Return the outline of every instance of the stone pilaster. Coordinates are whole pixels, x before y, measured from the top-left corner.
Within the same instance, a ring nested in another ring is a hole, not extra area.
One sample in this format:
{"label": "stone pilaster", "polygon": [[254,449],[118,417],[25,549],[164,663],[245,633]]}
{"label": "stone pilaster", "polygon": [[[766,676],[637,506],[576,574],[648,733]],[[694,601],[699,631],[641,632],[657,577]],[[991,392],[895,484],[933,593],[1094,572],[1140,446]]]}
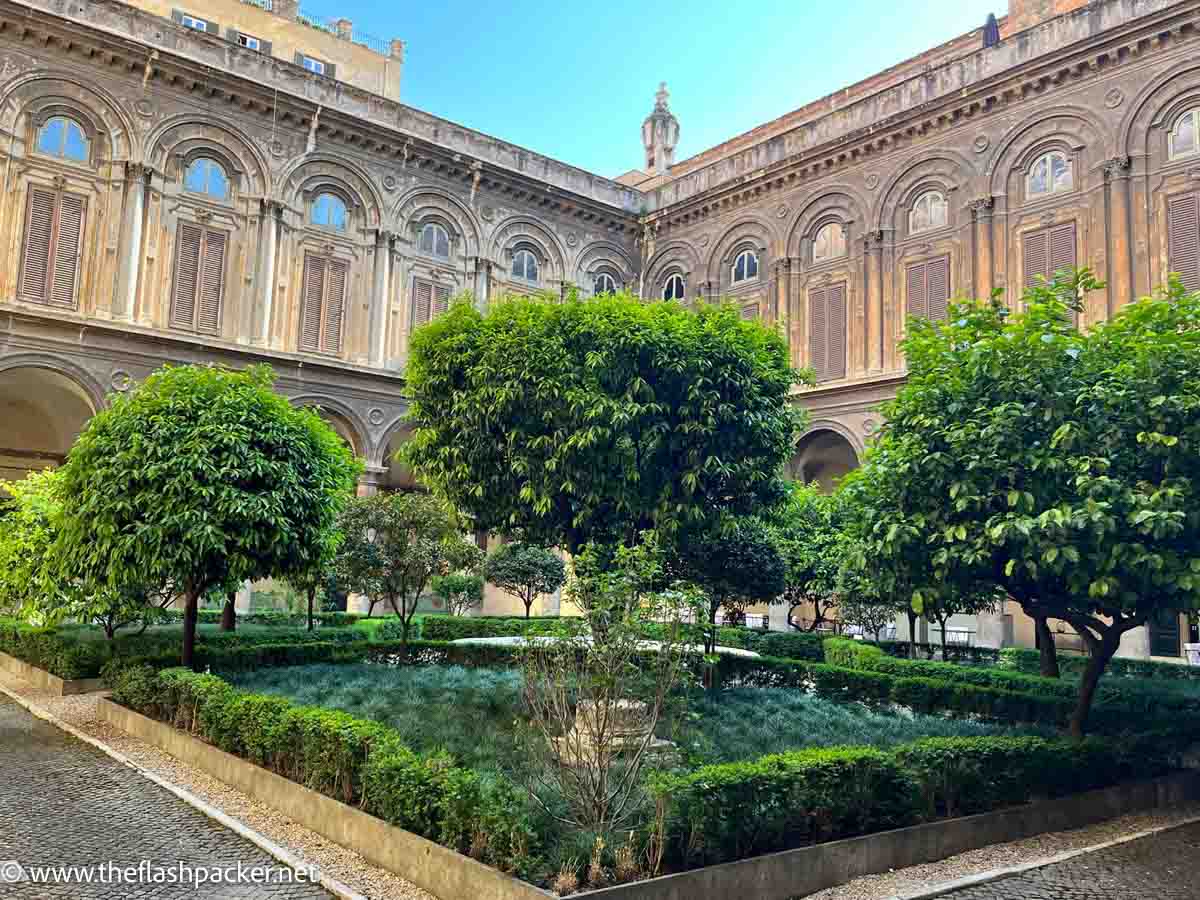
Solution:
{"label": "stone pilaster", "polygon": [[994,207],[994,197],[986,196],[971,201],[970,206],[973,215],[974,225],[974,291],[978,300],[990,297],[993,287],[993,246],[992,223]]}
{"label": "stone pilaster", "polygon": [[152,170],[143,164],[126,163],[126,176],[128,183],[125,231],[127,242],[121,265],[121,270],[117,300],[113,312],[114,318],[127,320],[134,316],[140,277],[145,216],[146,195],[152,176]]}
{"label": "stone pilaster", "polygon": [[381,229],[376,233],[374,284],[368,319],[368,354],[369,364],[373,366],[383,366],[385,361],[387,323],[388,319],[387,313],[390,307],[391,267],[393,234]]}
{"label": "stone pilaster", "polygon": [[1130,208],[1129,193],[1131,160],[1127,155],[1105,161],[1103,168],[1108,192],[1109,214],[1108,246],[1109,271],[1107,276],[1108,311],[1110,315],[1133,300]]}
{"label": "stone pilaster", "polygon": [[263,239],[261,243],[258,340],[263,346],[268,346],[270,342],[273,303],[276,291],[276,264],[278,236],[282,218],[283,205],[273,200],[264,200],[261,224],[263,231]]}

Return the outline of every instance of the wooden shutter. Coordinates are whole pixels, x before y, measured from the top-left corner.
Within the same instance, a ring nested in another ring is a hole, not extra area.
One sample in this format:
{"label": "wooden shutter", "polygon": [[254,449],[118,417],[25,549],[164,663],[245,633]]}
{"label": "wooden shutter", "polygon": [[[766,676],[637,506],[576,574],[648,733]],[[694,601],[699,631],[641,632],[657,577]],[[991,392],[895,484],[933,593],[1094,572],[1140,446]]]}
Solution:
{"label": "wooden shutter", "polygon": [[948,313],[948,303],[950,296],[950,280],[949,275],[950,261],[949,256],[943,256],[925,263],[926,278],[927,317],[931,320],[946,320]]}
{"label": "wooden shutter", "polygon": [[322,304],[325,289],[326,271],[325,260],[306,253],[304,262],[303,275],[302,317],[299,346],[300,351],[319,352],[321,344]]}
{"label": "wooden shutter", "polygon": [[200,267],[203,239],[203,229],[188,223],[180,222],[177,229],[176,244],[176,261],[170,322],[172,327],[190,330],[195,326],[196,297],[200,279]]}
{"label": "wooden shutter", "polygon": [[808,329],[809,365],[818,380],[826,379],[828,331],[827,324],[827,300],[828,290],[824,288],[810,290],[808,308]]}
{"label": "wooden shutter", "polygon": [[82,197],[30,186],[18,292],[21,299],[68,308],[74,308],[85,216],[86,200]]}
{"label": "wooden shutter", "polygon": [[329,260],[327,264],[326,291],[324,305],[324,328],[322,336],[322,350],[327,353],[335,354],[340,353],[348,271],[347,263],[340,260]]}
{"label": "wooden shutter", "polygon": [[20,286],[21,299],[37,302],[46,302],[48,298],[49,278],[49,258],[52,244],[56,199],[55,192],[31,186],[29,190]]}
{"label": "wooden shutter", "polygon": [[1059,270],[1076,266],[1076,234],[1074,221],[1041,229],[1023,235],[1023,268],[1024,280],[1027,287],[1036,284],[1038,274],[1050,282]]}
{"label": "wooden shutter", "polygon": [[416,327],[430,322],[433,304],[433,285],[428,281],[414,280],[412,327]]}
{"label": "wooden shutter", "polygon": [[442,285],[433,285],[433,296],[431,312],[431,317],[435,318],[447,312],[451,296],[451,287]]}
{"label": "wooden shutter", "polygon": [[743,320],[756,320],[758,317],[759,307],[758,300],[742,304],[740,311],[740,318]]}
{"label": "wooden shutter", "polygon": [[1198,216],[1200,209],[1196,194],[1192,193],[1168,199],[1168,270],[1177,273],[1188,292],[1200,290],[1200,222]]}
{"label": "wooden shutter", "polygon": [[927,270],[926,263],[920,263],[909,266],[906,271],[907,289],[907,312],[910,317],[928,317]]}
{"label": "wooden shutter", "polygon": [[842,283],[831,287],[827,291],[828,297],[827,326],[829,335],[826,372],[829,379],[843,378],[846,374],[846,332],[847,328],[846,285]]}
{"label": "wooden shutter", "polygon": [[197,331],[212,334],[219,334],[221,303],[223,292],[227,238],[223,232],[211,231],[206,230],[203,235],[202,260],[199,276]]}

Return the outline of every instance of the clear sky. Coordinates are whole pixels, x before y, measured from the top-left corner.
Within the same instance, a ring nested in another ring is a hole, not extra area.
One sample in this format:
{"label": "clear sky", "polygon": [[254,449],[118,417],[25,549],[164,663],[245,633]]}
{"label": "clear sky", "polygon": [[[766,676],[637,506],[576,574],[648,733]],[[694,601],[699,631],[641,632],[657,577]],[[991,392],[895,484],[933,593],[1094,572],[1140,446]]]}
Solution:
{"label": "clear sky", "polygon": [[666,80],[681,130],[677,161],[983,24],[989,11],[1004,15],[1006,0],[850,0],[838,4],[816,0],[759,0],[753,3],[712,0],[682,2],[503,0],[489,4],[460,0],[387,4],[357,0],[306,0],[304,7],[324,16],[347,16],[359,28],[383,38],[400,37],[408,43],[401,100],[419,108],[610,178],[642,164],[640,124],[651,109],[658,82]]}

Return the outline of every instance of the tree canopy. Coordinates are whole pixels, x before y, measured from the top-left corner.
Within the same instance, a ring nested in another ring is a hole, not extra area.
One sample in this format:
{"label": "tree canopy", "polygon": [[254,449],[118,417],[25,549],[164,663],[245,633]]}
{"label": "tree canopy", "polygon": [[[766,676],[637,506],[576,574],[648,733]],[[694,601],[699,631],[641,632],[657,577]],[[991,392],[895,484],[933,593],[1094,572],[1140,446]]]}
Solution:
{"label": "tree canopy", "polygon": [[56,548],[63,561],[82,580],[120,590],[143,584],[174,584],[186,599],[183,663],[191,665],[198,599],[211,588],[235,589],[242,580],[288,575],[308,568],[320,554],[338,512],[352,492],[361,466],[330,426],[311,410],[295,408],[273,389],[273,374],[265,365],[237,372],[215,367],[187,366],[163,368],[127,394],[112,396],[111,405],[91,418],[62,467],[62,524]]}
{"label": "tree canopy", "polygon": [[414,433],[404,452],[422,481],[474,520],[475,527],[577,552],[587,542],[602,546],[632,545],[643,530],[656,530],[668,538],[672,529],[754,512],[777,501],[782,489],[778,472],[792,452],[800,414],[788,401],[789,390],[802,376],[790,367],[787,346],[779,334],[755,322],[742,321],[732,307],[703,307],[693,312],[675,303],[643,302],[625,293],[582,301],[572,298],[562,303],[523,298],[504,298],[484,314],[463,303],[415,333],[407,373]]}
{"label": "tree canopy", "polygon": [[1097,681],[1125,634],[1158,612],[1195,609],[1200,601],[1200,298],[1173,284],[1170,292],[1134,303],[1084,332],[1076,326],[1083,295],[1098,285],[1085,270],[1027,290],[1017,314],[997,300],[956,306],[945,324],[913,320],[904,347],[911,376],[886,411],[887,422],[861,476],[887,501],[876,505],[866,529],[869,558],[929,561],[923,578],[911,572],[914,601],[936,587],[985,580],[1017,599],[1029,614],[1065,620],[1081,634],[1091,653],[1071,727],[1075,735],[1083,732]]}
{"label": "tree canopy", "polygon": [[[774,542],[784,563],[784,588],[778,599],[788,606],[788,624],[794,628],[813,631],[826,622],[838,599],[843,545],[840,536],[845,526],[844,503],[840,494],[824,495],[813,485],[794,483],[789,486],[786,497],[773,513],[769,522]],[[804,625],[793,617],[805,605],[811,610],[811,616]]]}
{"label": "tree canopy", "polygon": [[566,579],[566,568],[563,559],[550,549],[515,541],[500,545],[488,556],[484,566],[484,577],[488,581],[520,599],[524,605],[526,619],[530,617],[533,603],[539,595],[550,594],[562,587]]}

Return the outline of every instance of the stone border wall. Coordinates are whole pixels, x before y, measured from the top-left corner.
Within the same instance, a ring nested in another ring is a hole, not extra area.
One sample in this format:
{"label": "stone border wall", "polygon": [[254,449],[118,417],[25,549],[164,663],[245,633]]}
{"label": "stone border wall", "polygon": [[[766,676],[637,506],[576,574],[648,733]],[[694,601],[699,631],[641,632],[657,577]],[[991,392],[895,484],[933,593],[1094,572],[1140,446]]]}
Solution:
{"label": "stone border wall", "polygon": [[141,715],[104,697],[98,701],[99,718],[132,735],[154,745],[272,807],[302,825],[355,852],[374,863],[409,880],[442,900],[550,900],[551,894],[419,836],[393,826],[362,811],[218,749],[184,731]]}
{"label": "stone border wall", "polygon": [[93,678],[66,680],[0,651],[0,669],[28,682],[36,687],[58,696],[64,696],[95,692],[103,690],[105,686],[102,678]]}

